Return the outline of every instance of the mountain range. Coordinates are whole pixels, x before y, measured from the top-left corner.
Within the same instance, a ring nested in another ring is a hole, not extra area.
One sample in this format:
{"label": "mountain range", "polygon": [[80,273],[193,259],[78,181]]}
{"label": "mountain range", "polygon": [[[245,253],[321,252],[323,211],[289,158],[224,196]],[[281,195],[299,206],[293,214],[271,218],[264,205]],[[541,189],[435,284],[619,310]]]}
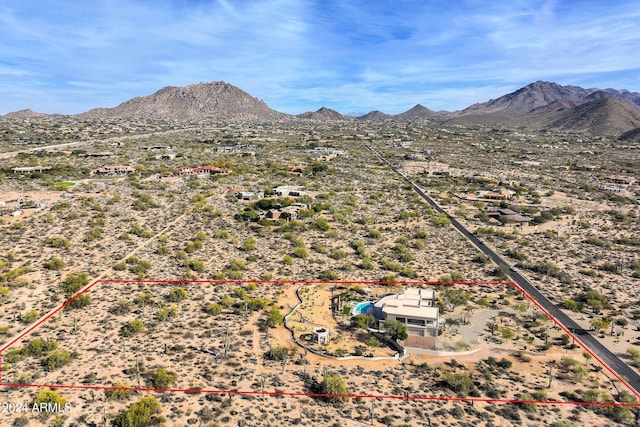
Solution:
{"label": "mountain range", "polygon": [[[408,121],[422,120],[446,124],[501,126],[545,130],[557,130],[614,136],[630,135],[626,139],[637,140],[640,126],[640,93],[613,89],[586,89],[576,86],[564,86],[551,82],[537,81],[506,95],[453,112],[443,111],[435,112],[419,104],[400,114],[392,115],[376,110],[354,118],[361,121],[376,121],[385,120]],[[265,102],[226,82],[219,81],[179,87],[165,87],[150,95],[134,98],[112,108],[96,108],[76,116],[84,119],[99,118],[140,118],[174,120],[202,120],[211,118],[238,121],[266,121],[293,118],[318,121],[349,120],[353,119],[327,107],[293,116],[271,109]],[[7,118],[35,118],[47,116],[27,109],[1,116]]]}

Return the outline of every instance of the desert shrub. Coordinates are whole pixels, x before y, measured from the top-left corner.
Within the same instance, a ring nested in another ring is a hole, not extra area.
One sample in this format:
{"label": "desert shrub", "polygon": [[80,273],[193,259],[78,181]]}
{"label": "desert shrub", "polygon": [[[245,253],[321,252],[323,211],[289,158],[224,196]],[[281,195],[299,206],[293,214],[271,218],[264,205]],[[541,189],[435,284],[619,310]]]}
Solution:
{"label": "desert shrub", "polygon": [[130,337],[140,332],[144,329],[144,324],[141,320],[137,319],[134,319],[125,324],[122,328],[122,335],[126,337]]}
{"label": "desert shrub", "polygon": [[66,265],[65,263],[62,259],[55,257],[54,257],[47,261],[44,265],[45,268],[51,270],[61,270]]}
{"label": "desert shrub", "polygon": [[209,303],[206,308],[206,312],[211,315],[217,315],[221,313],[223,308],[224,307],[220,304],[216,303]]}
{"label": "desert shrub", "polygon": [[122,382],[117,382],[112,389],[105,389],[105,398],[108,400],[125,400],[129,398],[132,390],[127,389],[130,387],[126,383]]}
{"label": "desert shrub", "polygon": [[125,263],[123,262],[119,262],[115,264],[114,265],[112,268],[117,271],[122,271],[126,270],[127,267]]}
{"label": "desert shrub", "polygon": [[175,302],[179,302],[185,300],[188,296],[188,294],[186,290],[180,287],[175,287],[170,290],[168,297],[169,301]]}
{"label": "desert shrub", "polygon": [[370,347],[376,348],[381,346],[381,343],[377,338],[373,337],[369,337],[365,342],[366,345]]}
{"label": "desert shrub", "polygon": [[474,385],[473,380],[469,372],[463,371],[455,372],[446,372],[443,376],[443,381],[446,387],[458,394],[461,397],[465,397],[469,395],[475,386]]}
{"label": "desert shrub", "polygon": [[164,306],[159,309],[157,314],[157,318],[159,321],[163,321],[175,316],[178,314],[178,308],[173,306]]}
{"label": "desert shrub", "polygon": [[336,249],[331,252],[330,257],[334,259],[339,260],[344,259],[347,255],[345,250],[341,249]]}
{"label": "desert shrub", "polygon": [[147,427],[164,425],[164,419],[160,414],[161,410],[159,402],[152,396],[142,397],[138,402],[131,405],[127,410],[123,411],[114,419],[112,423],[114,427],[139,427],[143,426]]}
{"label": "desert shrub", "polygon": [[39,311],[35,310],[30,310],[26,312],[22,318],[23,323],[29,324],[34,322],[38,319],[39,319],[40,315]]}
{"label": "desert shrub", "polygon": [[327,394],[326,399],[333,402],[341,402],[345,400],[348,393],[345,380],[337,374],[327,373],[323,378],[320,388],[322,394]]}
{"label": "desert shrub", "polygon": [[76,293],[85,286],[89,283],[89,277],[87,273],[81,272],[83,273],[73,273],[67,276],[63,281],[61,285],[62,289],[67,297],[68,298]]}
{"label": "desert shrub", "polygon": [[281,312],[279,308],[275,306],[273,306],[270,311],[265,321],[265,325],[272,328],[284,324],[284,316]]}
{"label": "desert shrub", "polygon": [[83,293],[76,298],[71,301],[67,307],[71,309],[80,309],[85,307],[91,304],[92,300],[91,296],[85,293]]}
{"label": "desert shrub", "polygon": [[339,275],[335,272],[331,270],[324,270],[324,271],[320,273],[320,279],[325,280],[334,280],[338,279]]}
{"label": "desert shrub", "polygon": [[178,377],[175,373],[169,372],[164,368],[158,368],[152,376],[150,380],[150,384],[153,388],[164,389],[170,387]]}
{"label": "desert shrub", "polygon": [[70,352],[65,350],[55,350],[42,360],[41,364],[47,371],[51,371],[70,363],[72,359],[72,356]]}
{"label": "desert shrub", "polygon": [[303,247],[296,247],[294,250],[293,254],[297,257],[303,259],[308,258],[309,254],[307,250]]}
{"label": "desert shrub", "polygon": [[132,307],[132,303],[130,301],[126,300],[122,300],[120,301],[119,301],[109,310],[111,314],[122,315],[127,314],[131,311]]}
{"label": "desert shrub", "polygon": [[71,242],[64,238],[59,236],[52,236],[46,239],[46,243],[50,246],[54,248],[62,248],[67,249],[71,247]]}

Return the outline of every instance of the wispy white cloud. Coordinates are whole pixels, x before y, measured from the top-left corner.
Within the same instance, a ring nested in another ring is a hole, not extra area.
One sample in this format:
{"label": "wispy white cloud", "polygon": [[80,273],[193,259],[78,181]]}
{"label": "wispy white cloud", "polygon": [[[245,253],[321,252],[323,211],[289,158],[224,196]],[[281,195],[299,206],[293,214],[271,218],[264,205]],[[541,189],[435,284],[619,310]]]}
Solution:
{"label": "wispy white cloud", "polygon": [[515,0],[504,2],[465,0],[458,2],[411,0],[382,1],[300,0],[99,0],[81,3],[62,0],[31,0],[27,2],[11,1],[0,7],[0,113],[28,107],[48,112],[77,113],[96,106],[111,106],[135,96],[148,94],[166,85],[185,85],[202,81],[225,80],[266,101],[275,108],[292,114],[326,105],[345,111],[381,110],[397,114],[418,102],[434,109],[457,109],[498,96],[538,79],[555,80],[563,84],[584,84],[640,90],[640,57],[635,53],[640,43],[640,8],[631,0],[611,4],[596,0],[577,2],[566,0]]}

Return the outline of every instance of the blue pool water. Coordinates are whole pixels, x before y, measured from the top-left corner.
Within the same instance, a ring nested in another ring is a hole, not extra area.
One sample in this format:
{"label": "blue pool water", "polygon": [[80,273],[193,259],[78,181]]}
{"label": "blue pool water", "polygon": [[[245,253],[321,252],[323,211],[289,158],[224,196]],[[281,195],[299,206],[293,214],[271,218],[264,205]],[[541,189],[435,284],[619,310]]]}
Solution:
{"label": "blue pool water", "polygon": [[356,305],[353,311],[353,316],[361,314],[369,315],[372,314],[374,303],[372,302],[363,302]]}

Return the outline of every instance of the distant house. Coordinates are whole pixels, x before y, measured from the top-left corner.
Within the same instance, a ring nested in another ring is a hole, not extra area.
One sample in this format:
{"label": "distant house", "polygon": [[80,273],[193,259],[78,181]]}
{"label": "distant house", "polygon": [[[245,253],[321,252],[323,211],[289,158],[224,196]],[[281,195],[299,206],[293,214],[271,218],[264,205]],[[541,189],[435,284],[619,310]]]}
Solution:
{"label": "distant house", "polygon": [[142,148],[145,150],[171,150],[174,148],[171,146],[143,146]]}
{"label": "distant house", "polygon": [[114,155],[114,153],[112,152],[105,151],[103,152],[87,153],[80,156],[83,157],[108,157]]}
{"label": "distant house", "polygon": [[190,175],[197,174],[198,172],[198,168],[188,167],[180,167],[176,169],[176,173],[179,175]]}
{"label": "distant house", "polygon": [[212,166],[204,166],[200,167],[180,167],[175,170],[178,175],[190,175],[213,174],[227,174],[231,172],[231,170],[227,168],[224,168]]}
{"label": "distant house", "polygon": [[324,161],[328,161],[336,157],[346,155],[346,151],[338,150],[332,147],[314,147],[313,149],[309,150],[309,154],[313,157],[317,158],[319,160]]}
{"label": "distant house", "polygon": [[509,199],[516,193],[510,190],[503,189],[496,191],[487,191],[483,190],[478,192],[476,196],[477,199],[491,200],[495,200],[504,201]]}
{"label": "distant house", "polygon": [[127,175],[132,173],[136,170],[130,166],[116,165],[107,165],[109,166],[104,166],[94,172],[95,174],[110,175]]}
{"label": "distant house", "polygon": [[297,175],[301,175],[304,170],[306,169],[306,165],[300,164],[298,165],[288,165],[287,168],[289,169],[289,173]]}
{"label": "distant house", "polygon": [[536,167],[541,166],[541,162],[537,161],[523,160],[525,161],[515,161],[514,164],[519,166],[526,167]]}
{"label": "distant house", "polygon": [[280,219],[282,215],[282,211],[278,209],[269,209],[264,216],[267,219],[276,220]]}
{"label": "distant house", "polygon": [[155,159],[158,160],[172,160],[176,158],[176,154],[172,153],[165,153],[163,154],[159,154],[154,156]]}
{"label": "distant house", "polygon": [[264,214],[263,218],[273,220],[283,219],[286,220],[297,220],[300,216],[300,212],[303,210],[309,210],[310,208],[309,204],[299,203],[295,203],[283,208],[270,209]]}
{"label": "distant house", "polygon": [[222,146],[220,147],[215,147],[211,149],[212,152],[217,153],[235,153],[239,151],[239,148],[235,146]]}
{"label": "distant house", "polygon": [[531,218],[526,217],[510,209],[498,208],[493,207],[489,207],[485,212],[488,217],[497,219],[501,222],[505,222],[512,221],[524,225],[528,224],[531,220]]}
{"label": "distant house", "polygon": [[421,349],[435,349],[438,332],[439,320],[439,310],[436,305],[436,291],[411,287],[406,289],[404,293],[386,296],[374,304],[373,314],[379,322],[380,329],[384,329],[384,323],[393,320],[401,323],[406,326],[408,337],[404,343],[405,347]]}
{"label": "distant house", "polygon": [[423,172],[424,174],[432,176],[436,176],[447,177],[451,175],[448,164],[437,162],[433,162],[429,161],[431,162],[426,162],[426,166]]}
{"label": "distant house", "polygon": [[290,196],[293,197],[298,197],[309,194],[305,190],[303,186],[279,186],[274,188],[274,192],[277,196],[282,197]]}
{"label": "distant house", "polygon": [[12,172],[15,174],[31,174],[35,172],[42,172],[46,171],[51,170],[51,167],[35,166],[31,166],[33,167],[18,167],[12,168]]}
{"label": "distant house", "polygon": [[256,155],[252,150],[256,148],[256,146],[252,144],[239,144],[232,146],[225,146],[215,147],[210,150],[215,153],[227,154],[231,154],[252,155]]}
{"label": "distant house", "polygon": [[264,198],[264,192],[260,191],[255,192],[243,191],[235,189],[231,189],[227,191],[225,197],[234,197],[240,200],[258,200]]}
{"label": "distant house", "polygon": [[212,166],[204,166],[198,169],[206,173],[213,174],[227,174],[231,172],[231,169],[227,168],[218,167]]}
{"label": "distant house", "polygon": [[604,191],[615,193],[626,193],[630,192],[625,188],[617,187],[606,186],[608,187],[604,187]]}
{"label": "distant house", "polygon": [[611,182],[615,184],[624,185],[631,185],[635,183],[636,182],[635,178],[627,176],[612,175],[607,177],[607,179]]}
{"label": "distant house", "polygon": [[298,219],[300,215],[301,210],[309,210],[310,208],[309,204],[299,203],[295,203],[291,205],[281,209],[283,214],[287,219],[294,220]]}

